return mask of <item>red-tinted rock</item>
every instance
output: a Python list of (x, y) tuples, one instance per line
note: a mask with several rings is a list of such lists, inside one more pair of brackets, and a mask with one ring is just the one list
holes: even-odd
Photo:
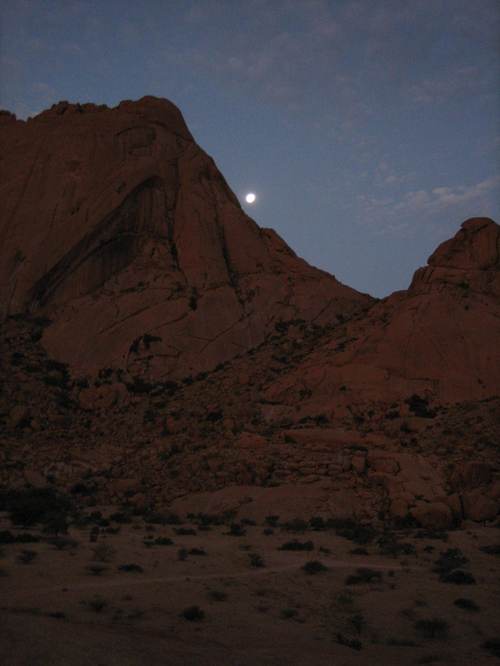
[(247, 217), (211, 158), (196, 145), (178, 109), (169, 101), (146, 96), (138, 102), (124, 101), (115, 109), (61, 102), (27, 123), (7, 117), (1, 125), (3, 189), (0, 205), (0, 300), (4, 315), (30, 311), (53, 319), (42, 340), (51, 355), (86, 373), (109, 366), (125, 368), (133, 375), (182, 377), (208, 369), (261, 342), (278, 321), (302, 318), (325, 322), (334, 321), (337, 314), (346, 314), (371, 300), (336, 281), (332, 276), (313, 268), (295, 255), (273, 230), (262, 229)]
[[(453, 402), (486, 398), (500, 393), (500, 262), (498, 248), (500, 244), (500, 227), (490, 219), (481, 218), (465, 222), (455, 237), (440, 246), (429, 260), (429, 266), (417, 271), (408, 292), (398, 292), (372, 307), (367, 316), (350, 324), (342, 331), (335, 330), (330, 340), (308, 355), (302, 364), (290, 373), (282, 375), (268, 390), (265, 397), (274, 403), (301, 404), (302, 414), (314, 414), (327, 410), (335, 416), (345, 414), (354, 405), (380, 401), (404, 403), (415, 395), (419, 396), (417, 415), (433, 417), (432, 402)], [(310, 393), (309, 399), (300, 399), (305, 391)]]
[(464, 494), (463, 498), (464, 514), (465, 518), (478, 522), (488, 521), (496, 518), (499, 508), (498, 502), (491, 498), (486, 496), (479, 488), (470, 492)]
[(491, 477), (491, 467), (489, 464), (478, 461), (472, 461), (459, 466), (454, 472), (451, 479), (452, 485), (457, 488), (472, 489), (489, 484)]
[(416, 521), (423, 527), (429, 529), (449, 529), (453, 524), (453, 516), (452, 511), (448, 505), (442, 502), (423, 503), (423, 502), (413, 509), (412, 508), (411, 514)]

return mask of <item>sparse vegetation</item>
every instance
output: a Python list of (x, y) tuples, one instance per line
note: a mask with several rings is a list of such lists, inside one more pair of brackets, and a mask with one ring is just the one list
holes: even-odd
[(436, 560), (434, 570), (442, 576), (447, 574), (453, 570), (463, 566), (469, 563), (467, 559), (459, 549), (453, 548), (441, 553), (440, 557)]
[(498, 639), (491, 639), (486, 641), (482, 643), (481, 647), (495, 656), (495, 657), (500, 658), (500, 638)]
[(329, 569), (322, 562), (315, 560), (311, 560), (304, 564), (302, 568), (306, 573), (312, 575), (325, 572)]
[(473, 600), (466, 598), (459, 598), (454, 601), (454, 605), (465, 610), (472, 611), (476, 612), (480, 610), (480, 608)]
[(210, 590), (208, 593), (208, 597), (213, 601), (221, 602), (222, 601), (226, 601), (228, 597), (227, 593), (221, 590), (219, 590), (213, 589), (215, 590)]
[(207, 552), (202, 548), (195, 547), (190, 549), (189, 550), (189, 555), (200, 556), (206, 556), (207, 554)]
[(479, 550), (487, 554), (491, 555), (500, 556), (500, 544), (496, 544), (492, 545), (488, 545), (480, 547)]
[(37, 558), (38, 554), (36, 551), (30, 550), (22, 550), (18, 556), (18, 561), (23, 564), (30, 564)]
[(127, 564), (119, 565), (118, 568), (119, 571), (127, 573), (143, 573), (144, 569), (139, 565), (135, 563), (131, 563)]
[(351, 585), (368, 584), (376, 582), (380, 582), (382, 579), (382, 572), (368, 568), (358, 568), (355, 574), (350, 575), (346, 577), (345, 582), (346, 585)]
[(95, 563), (95, 564), (88, 565), (86, 568), (90, 575), (99, 576), (103, 573), (108, 570), (108, 569), (109, 568), (102, 564)]
[(201, 621), (205, 618), (205, 614), (203, 610), (197, 605), (193, 605), (184, 609), (181, 614), (184, 619), (191, 622), (197, 622)]
[(108, 606), (108, 602), (103, 598), (99, 596), (95, 596), (95, 597), (87, 601), (81, 602), (91, 610), (96, 613), (100, 613)]
[(339, 644), (350, 648), (359, 652), (362, 648), (362, 642), (358, 639), (353, 639), (346, 637), (340, 633), (336, 633), (336, 639)]
[(468, 585), (475, 584), (476, 582), (472, 574), (469, 572), (457, 569), (447, 573), (441, 575), (440, 580), (445, 583), (450, 583), (460, 585)]
[(437, 639), (442, 640), (448, 636), (449, 626), (445, 620), (438, 618), (433, 618), (431, 619), (420, 619), (415, 622), (415, 629), (424, 639), (435, 640)]
[(255, 553), (249, 553), (249, 556), (250, 566), (256, 568), (261, 568), (265, 566), (264, 560), (263, 559), (259, 554)]
[(246, 535), (246, 531), (242, 525), (234, 522), (230, 524), (228, 533), (227, 531), (226, 533), (227, 535), (237, 537), (245, 536)]
[(50, 488), (28, 488), (20, 490), (0, 491), (0, 511), (7, 511), (10, 515), (11, 521), (16, 525), (28, 527), (38, 524), (42, 524), (47, 528), (59, 532), (65, 532), (69, 515), (74, 509), (73, 502), (71, 498)]
[(40, 541), (40, 537), (27, 533), (23, 533), (15, 535), (9, 530), (0, 531), (0, 544), (26, 543), (37, 543)]
[(277, 549), (283, 551), (311, 551), (314, 549), (314, 545), (312, 541), (301, 542), (296, 539), (284, 543)]
[(154, 539), (145, 539), (143, 543), (144, 543), (144, 545), (148, 547), (159, 546), (167, 546), (174, 545), (174, 544), (173, 540), (168, 537), (158, 537)]
[(181, 536), (194, 536), (197, 534), (196, 530), (192, 528), (180, 527), (178, 528), (174, 528), (174, 531), (176, 535)]

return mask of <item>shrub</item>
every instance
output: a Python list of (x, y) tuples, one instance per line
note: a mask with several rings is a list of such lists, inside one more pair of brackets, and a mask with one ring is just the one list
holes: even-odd
[(234, 523), (231, 523), (229, 528), (229, 532), (226, 532), (226, 536), (227, 535), (238, 537), (244, 536), (246, 534), (246, 530), (244, 529), (242, 525), (232, 522)]
[(68, 514), (73, 510), (73, 502), (69, 497), (58, 492), (52, 488), (29, 488), (21, 490), (16, 490), (0, 493), (0, 511), (5, 510), (9, 512), (11, 520), (15, 525), (29, 526), (40, 524), (48, 526), (57, 526), (59, 531), (65, 531)]
[(449, 629), (448, 623), (444, 620), (437, 618), (431, 619), (421, 619), (415, 622), (415, 628), (418, 633), (422, 635), (423, 638), (428, 639), (443, 639), (447, 637)]
[(206, 420), (210, 422), (214, 423), (223, 419), (223, 414), (222, 410), (216, 410), (209, 412), (206, 416)]
[(189, 528), (182, 527), (178, 528), (174, 528), (174, 531), (176, 535), (183, 536), (193, 536), (197, 534), (196, 530), (192, 528)]
[(169, 546), (174, 544), (173, 540), (167, 537), (157, 537), (157, 538), (153, 540), (153, 539), (144, 540), (144, 545), (148, 547), (157, 546)]
[(472, 600), (467, 598), (459, 598), (454, 601), (454, 605), (460, 608), (471, 611), (479, 611), (480, 607)]
[(290, 521), (286, 522), (283, 526), (284, 529), (289, 532), (298, 532), (302, 533), (308, 529), (308, 525), (307, 521), (297, 518), (295, 518)]
[(108, 570), (106, 566), (102, 564), (92, 564), (87, 566), (87, 570), (91, 575), (98, 576), (105, 572), (104, 571)]
[(255, 553), (249, 553), (250, 566), (256, 568), (261, 568), (265, 566), (265, 564), (263, 558), (259, 555)]
[(0, 544), (25, 543), (37, 543), (40, 541), (40, 537), (27, 533), (15, 535), (9, 530), (0, 531)]
[(438, 540), (447, 541), (448, 539), (448, 535), (446, 531), (442, 530), (428, 528), (426, 529), (418, 530), (415, 535), (415, 538), (424, 539)]
[(33, 562), (39, 554), (35, 551), (31, 550), (22, 550), (18, 557), (18, 561), (23, 564), (29, 564)]
[(382, 572), (367, 568), (359, 568), (356, 573), (348, 576), (345, 580), (345, 585), (370, 584), (368, 583), (378, 582), (382, 580)]
[(366, 625), (367, 624), (365, 619), (361, 613), (357, 613), (352, 616), (348, 619), (350, 623), (356, 631), (357, 633), (361, 633), (363, 629)]
[(306, 562), (302, 568), (306, 573), (312, 575), (323, 572), (327, 571), (328, 569), (322, 562), (314, 560)]
[(265, 517), (265, 523), (271, 527), (276, 527), (278, 526), (279, 516), (275, 515), (270, 515)]
[(352, 519), (328, 519), (328, 526), (334, 529), (337, 535), (352, 541), (360, 545), (365, 545), (371, 542), (374, 538), (376, 534), (375, 530), (371, 525), (360, 523), (358, 523)]
[(313, 516), (309, 521), (309, 525), (312, 530), (318, 531), (322, 531), (326, 529), (327, 529), (327, 524), (322, 516)]
[(216, 526), (224, 524), (225, 520), (225, 516), (216, 514), (198, 513), (194, 514), (190, 512), (187, 517), (190, 521), (196, 524), (200, 527)]
[(412, 555), (416, 553), (416, 548), (410, 543), (398, 541), (395, 535), (390, 533), (384, 533), (377, 541), (377, 545), (381, 553), (385, 555), (389, 555), (393, 557), (398, 557), (402, 555)]
[(481, 647), (486, 650), (492, 653), (496, 657), (500, 658), (500, 639), (491, 639), (482, 643)]
[(277, 549), (283, 551), (311, 551), (314, 549), (314, 545), (312, 541), (301, 542), (296, 539), (284, 543)]
[(416, 394), (414, 394), (404, 401), (408, 405), (409, 409), (415, 416), (423, 418), (433, 418), (436, 416), (436, 412), (429, 408), (429, 403), (427, 399), (419, 396)]
[(468, 572), (461, 570), (455, 570), (448, 573), (443, 574), (440, 576), (440, 580), (445, 583), (450, 583), (460, 585), (466, 585), (475, 584), (476, 582), (472, 574)]
[(492, 545), (489, 545), (480, 547), (479, 550), (487, 554), (494, 555), (500, 555), (500, 544), (496, 544)]
[(83, 603), (88, 606), (89, 609), (97, 613), (99, 613), (103, 610), (108, 606), (108, 602), (104, 599), (98, 596), (97, 596), (92, 599), (88, 601)]
[(204, 619), (205, 615), (204, 611), (198, 606), (194, 605), (186, 608), (182, 611), (181, 615), (185, 620), (190, 621), (200, 621)]
[(207, 554), (205, 550), (201, 548), (191, 548), (189, 551), (189, 555), (200, 556), (206, 556)]
[(143, 573), (143, 569), (141, 566), (134, 563), (119, 565), (118, 570), (122, 572), (133, 573)]
[(182, 521), (178, 515), (173, 513), (169, 513), (165, 514), (156, 512), (147, 512), (144, 516), (144, 522), (149, 524), (170, 525), (181, 525)]
[(336, 638), (338, 643), (354, 650), (359, 651), (362, 649), (362, 642), (357, 639), (351, 639), (347, 637), (340, 633), (337, 633)]
[(441, 577), (458, 568), (468, 563), (467, 559), (459, 549), (453, 548), (441, 553), (440, 557), (435, 561), (434, 571), (440, 574)]
[(73, 538), (60, 536), (56, 536), (47, 539), (47, 542), (54, 546), (58, 550), (68, 550), (76, 548), (79, 544), (79, 542)]
[(218, 602), (227, 600), (227, 596), (228, 596), (226, 592), (219, 590), (210, 590), (208, 594), (209, 598), (214, 601), (218, 601)]

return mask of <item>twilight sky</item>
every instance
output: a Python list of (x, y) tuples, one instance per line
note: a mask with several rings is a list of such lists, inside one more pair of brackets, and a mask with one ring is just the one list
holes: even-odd
[[(180, 107), (196, 140), (214, 159), (248, 212), (261, 226), (274, 227), (299, 255), (356, 288), (380, 296), (407, 286), (412, 275), (438, 243), (455, 233), (463, 219), (482, 214), (500, 221), (500, 7), (498, 0), (147, 0), (17, 0), (0, 7), (0, 105), (25, 119), (60, 100), (116, 104), (123, 99), (135, 99), (148, 94), (169, 98)], [(246, 191), (256, 191), (259, 200), (251, 207), (243, 202)]]

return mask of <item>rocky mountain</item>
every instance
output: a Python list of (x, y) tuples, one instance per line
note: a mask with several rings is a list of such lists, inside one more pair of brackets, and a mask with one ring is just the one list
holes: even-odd
[(148, 511), (168, 505), (180, 512), (232, 511), (251, 520), (262, 519), (272, 508), (284, 517), (322, 515), (366, 521), (390, 521), (444, 528), (467, 520), (494, 520), (500, 507), (500, 277), (500, 228), (487, 218), (470, 219), (417, 270), (409, 288), (378, 301), (347, 287), (298, 258), (273, 231), (260, 228), (245, 214), (211, 159), (195, 143), (178, 110), (169, 102), (149, 97), (112, 108), (62, 103), (24, 123), (7, 113), (0, 115), (3, 181), (0, 202), (0, 288), (3, 311), (0, 332), (0, 487), (51, 487), (71, 494), (84, 504), (120, 504), (133, 511)]
[(303, 319), (320, 323), (334, 322), (373, 301), (303, 261), (270, 229), (261, 229), (247, 216), (210, 157), (195, 142), (177, 108), (168, 101), (147, 96), (137, 102), (124, 101), (115, 108), (62, 102), (25, 123), (6, 113), (0, 117), (0, 139), (2, 143), (2, 188), (0, 200), (0, 299), (4, 316), (28, 312), (52, 320), (43, 337), (43, 344), (54, 358), (69, 363), (75, 373), (95, 372), (104, 367), (114, 367), (139, 378), (172, 379), (207, 370), (261, 343), (279, 320)]
[(272, 385), (265, 396), (269, 399), (294, 406), (301, 395), (301, 409), (306, 413), (326, 412), (333, 417), (352, 408), (379, 402), (402, 402), (414, 394), (439, 404), (486, 398), (500, 394), (500, 227), (490, 219), (478, 218), (464, 222), (456, 236), (440, 245), (428, 260), (428, 266), (417, 270), (407, 291), (398, 292), (374, 305), (366, 316), (336, 328), (329, 339), (305, 358), (301, 365)]

